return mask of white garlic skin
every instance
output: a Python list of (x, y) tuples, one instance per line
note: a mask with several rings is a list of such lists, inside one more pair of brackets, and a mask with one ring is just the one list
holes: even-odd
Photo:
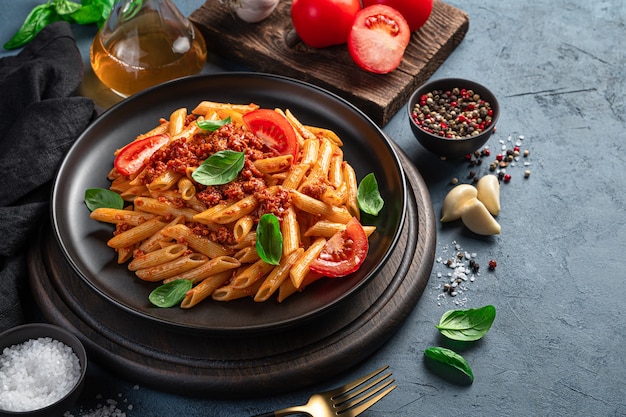
[(442, 207), (442, 216), (440, 220), (442, 222), (449, 222), (457, 220), (461, 218), (463, 207), (470, 199), (477, 197), (477, 188), (468, 184), (459, 184), (450, 190), (444, 199)]
[(248, 23), (257, 23), (269, 17), (275, 9), (279, 2), (279, 0), (239, 0), (234, 7), (235, 12), (239, 18)]
[(501, 210), (500, 197), (500, 183), (497, 177), (491, 173), (480, 178), (476, 186), (477, 190), (477, 197), (485, 206), (493, 216), (497, 216)]
[(491, 235), (500, 234), (501, 230), (501, 226), (494, 218), (484, 204), (476, 198), (474, 198), (467, 201), (463, 207), (461, 218), (462, 221), (467, 228), (473, 232), (480, 235)]

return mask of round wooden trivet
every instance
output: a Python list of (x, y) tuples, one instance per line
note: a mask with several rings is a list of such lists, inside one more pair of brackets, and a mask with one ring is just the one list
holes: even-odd
[(42, 231), (41, 243), (29, 252), (30, 285), (38, 306), (47, 320), (70, 329), (85, 343), (91, 358), (132, 382), (160, 390), (179, 394), (221, 398), (270, 395), (293, 390), (323, 381), (357, 364), (381, 347), (394, 333), (413, 309), (424, 290), (433, 267), (436, 239), (435, 219), (429, 193), (418, 171), (405, 156), (401, 154), (408, 183), (409, 202), (401, 238), (387, 263), (376, 277), (360, 291), (338, 306), (301, 326), (270, 334), (229, 337), (182, 331), (141, 318), (117, 307), (91, 289), (74, 271), (66, 260), (49, 227)]

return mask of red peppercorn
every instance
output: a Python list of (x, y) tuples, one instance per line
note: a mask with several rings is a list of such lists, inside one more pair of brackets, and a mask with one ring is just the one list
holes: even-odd
[(501, 154), (497, 154), (496, 156), (496, 160), (498, 161), (502, 161), (503, 159), (503, 155)]
[(488, 264), (490, 270), (495, 270), (496, 266), (497, 268), (497, 264), (496, 260), (492, 259), (491, 259)]
[(508, 183), (511, 179), (511, 175), (507, 173), (508, 174), (505, 174), (503, 179), (505, 183)]

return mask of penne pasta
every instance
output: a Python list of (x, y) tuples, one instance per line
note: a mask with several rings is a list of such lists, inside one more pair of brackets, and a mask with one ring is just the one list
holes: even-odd
[(162, 281), (168, 278), (178, 275), (191, 269), (195, 268), (208, 261), (207, 257), (198, 253), (191, 253), (191, 254), (183, 256), (167, 262), (135, 271), (136, 275), (142, 280), (152, 282)]
[(292, 266), (301, 255), (304, 250), (300, 248), (283, 257), (279, 265), (274, 267), (272, 270), (262, 283), (254, 297), (254, 302), (262, 302), (267, 300), (280, 286), (289, 276), (289, 272)]

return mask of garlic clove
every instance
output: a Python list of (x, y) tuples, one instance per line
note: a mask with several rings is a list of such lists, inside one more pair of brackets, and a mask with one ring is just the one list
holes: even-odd
[(279, 0), (239, 0), (235, 1), (236, 5), (234, 8), (235, 12), (239, 18), (248, 23), (257, 23), (265, 19), (271, 15), (279, 3)]
[(500, 184), (497, 176), (491, 174), (482, 176), (476, 185), (477, 191), (477, 197), (485, 206), (493, 216), (497, 216), (500, 211)]
[(501, 231), (501, 227), (481, 201), (476, 198), (474, 198), (464, 204), (461, 217), (462, 221), (467, 228), (473, 232), (480, 235), (490, 235), (499, 234)]
[(442, 213), (441, 222), (448, 222), (460, 219), (463, 207), (470, 199), (477, 197), (477, 188), (468, 184), (460, 184), (450, 190), (444, 199), (442, 207)]

